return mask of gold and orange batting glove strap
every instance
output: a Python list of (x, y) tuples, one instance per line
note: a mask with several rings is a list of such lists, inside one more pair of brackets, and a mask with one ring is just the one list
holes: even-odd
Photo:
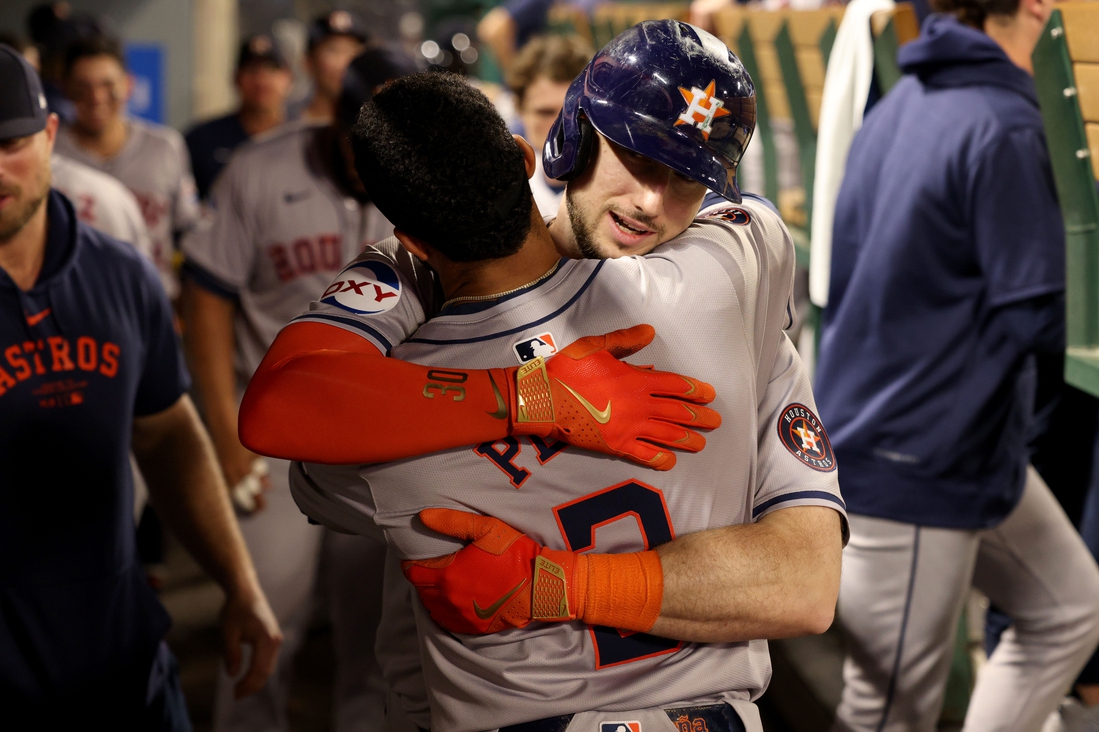
[(663, 577), (659, 557), (653, 551), (616, 555), (587, 555), (546, 548), (496, 518), (450, 509), (437, 508), (420, 511), (420, 519), (430, 530), (472, 542), (453, 554), (435, 558), (402, 562), (402, 569), (433, 619), (450, 632), (482, 634), (527, 626), (532, 620), (546, 622), (575, 620), (633, 631), (649, 631), (659, 615), (663, 590)]
[(589, 624), (642, 632), (650, 631), (660, 615), (664, 588), (662, 566), (658, 553), (651, 551), (623, 554), (588, 554), (587, 589), (580, 619)]
[(511, 434), (555, 438), (578, 447), (623, 458), (657, 470), (670, 470), (676, 463), (675, 449), (696, 453), (705, 447), (705, 438), (697, 431), (713, 429), (721, 424), (720, 414), (704, 405), (716, 398), (712, 385), (685, 376), (632, 365), (620, 360), (651, 344), (656, 332), (651, 326), (643, 324), (631, 328), (579, 339), (547, 361), (540, 357), (514, 369), (493, 370), (491, 377), (507, 385)]
[(534, 563), (531, 614), (533, 620), (546, 622), (578, 619), (588, 624), (641, 632), (650, 631), (659, 616), (663, 595), (663, 574), (659, 555), (654, 551), (623, 554), (579, 554), (542, 548)]

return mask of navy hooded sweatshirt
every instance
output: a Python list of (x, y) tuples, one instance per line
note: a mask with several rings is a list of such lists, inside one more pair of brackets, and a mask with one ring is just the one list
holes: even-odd
[(827, 425), (839, 466), (841, 487), (850, 512), (922, 525), (968, 529), (996, 526), (1021, 498), (1027, 460), (1026, 437), (1033, 405), (1033, 353), (1058, 351), (1064, 347), (1064, 236), (1033, 79), (1013, 63), (990, 37), (947, 16), (930, 16), (919, 39), (902, 48), (897, 58), (906, 75), (866, 118), (851, 147), (835, 216), (829, 304), (826, 308), (815, 390), (822, 420)]

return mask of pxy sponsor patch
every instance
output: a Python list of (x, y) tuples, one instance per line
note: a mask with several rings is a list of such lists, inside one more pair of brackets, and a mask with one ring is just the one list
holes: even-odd
[(601, 722), (599, 732), (641, 732), (641, 725), (639, 721), (612, 721), (608, 722)]
[(396, 273), (388, 264), (375, 261), (363, 261), (354, 263), (343, 270), (337, 278), (322, 295), (321, 302), (341, 308), (360, 315), (383, 313), (390, 310), (399, 302), (401, 294), (400, 282)]
[(520, 363), (526, 363), (540, 356), (547, 359), (556, 353), (557, 349), (553, 335), (547, 332), (533, 337), (522, 340), (513, 344), (513, 349)]
[(801, 404), (795, 403), (787, 406), (780, 415), (777, 427), (781, 441), (788, 451), (811, 468), (825, 473), (836, 469), (836, 463), (831, 446), (825, 431), (816, 415), (807, 407)]

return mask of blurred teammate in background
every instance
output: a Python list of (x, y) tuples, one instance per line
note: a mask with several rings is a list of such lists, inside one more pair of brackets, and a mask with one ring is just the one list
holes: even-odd
[(273, 668), (281, 636), (244, 547), (205, 433), (186, 392), (189, 383), (173, 326), (173, 313), (152, 265), (123, 244), (78, 222), (72, 204), (50, 187), (50, 156), (58, 127), (57, 115), (50, 114), (37, 75), (13, 48), (0, 46), (0, 226), (0, 347), (6, 357), (0, 375), (0, 687), (5, 713), (44, 729), (77, 729), (96, 717), (109, 720), (115, 729), (182, 732), (190, 729), (175, 662), (163, 639), (171, 620), (148, 586), (135, 554), (129, 457), (131, 446), (146, 474), (154, 500), (186, 547), (226, 593), (222, 622), (228, 664), (239, 668), (242, 642), (253, 646), (250, 668), (235, 691), (243, 696), (261, 687)]
[(874, 107), (853, 139), (836, 205), (832, 242), (831, 274), (816, 380), (821, 415), (830, 427), (850, 516), (851, 540), (844, 556), (838, 616), (847, 639), (843, 697), (836, 716), (836, 731), (931, 732), (942, 708), (957, 626), (972, 585), (1016, 621), (979, 673), (966, 715), (965, 729), (1028, 732), (1039, 729), (1099, 642), (1099, 569), (1040, 475), (1029, 465), (1027, 440), (1034, 407), (1035, 355), (1064, 355), (1065, 237), (1030, 60), (1054, 7), (1049, 0), (936, 0), (942, 14), (929, 17), (919, 38), (901, 48), (897, 59), (905, 75)]
[(66, 48), (75, 41), (104, 33), (104, 21), (82, 13), (74, 13), (69, 2), (59, 1), (36, 5), (27, 16), (27, 32), (37, 50), (38, 62), (31, 61), (32, 65), (38, 70), (43, 83), (43, 89), (51, 112), (58, 114), (63, 124), (71, 124), (75, 114), (72, 102), (63, 94), (64, 61)]
[[(333, 628), (337, 664), (334, 730), (377, 730), (384, 719), (385, 690), (373, 650), (380, 611), (384, 545), (371, 539), (338, 535), (307, 523), (289, 494), (287, 461), (263, 461), (239, 443), (237, 424), (238, 398), (281, 327), (318, 298), (337, 273), (366, 246), (391, 235), (392, 227), (369, 201), (356, 173), (347, 134), (360, 107), (384, 81), (416, 71), (414, 63), (402, 53), (377, 47), (355, 58), (347, 71), (336, 121), (330, 125), (292, 124), (239, 149), (214, 186), (210, 198), (211, 219), (184, 240), (186, 283), (184, 315), (189, 354), (222, 469), (241, 509), (252, 513), (242, 518), (242, 530), (277, 617), (286, 630), (286, 651), (275, 675), (259, 695), (233, 703), (230, 679), (223, 672), (217, 687), (214, 712), (215, 730), (284, 730), (293, 658), (312, 616), (314, 589), (322, 589)], [(324, 588), (317, 588), (318, 566), (325, 565)], [(265, 493), (256, 490), (262, 482), (269, 486)]]
[[(508, 0), (486, 13), (477, 26), (477, 37), (491, 50), (500, 69), (506, 73), (516, 59), (516, 55), (532, 38), (547, 29), (549, 9), (560, 0)], [(566, 0), (564, 4), (573, 5), (588, 14), (600, 0)]]
[(289, 65), (274, 40), (269, 35), (257, 34), (245, 40), (240, 48), (234, 81), (240, 101), (239, 109), (230, 114), (201, 123), (191, 128), (185, 135), (200, 199), (206, 200), (215, 179), (227, 162), (234, 149), (246, 140), (282, 124), (286, 118), (286, 103), (293, 79)]
[(114, 176), (130, 189), (138, 200), (153, 243), (153, 256), (169, 297), (174, 300), (180, 290), (173, 260), (175, 239), (196, 222), (198, 214), (197, 198), (188, 155), (182, 136), (173, 129), (127, 116), (124, 108), (133, 90), (133, 80), (127, 73), (120, 43), (103, 35), (71, 44), (66, 52), (65, 71), (66, 89), (75, 106), (76, 122), (59, 130), (56, 147), (60, 153)]
[(561, 111), (569, 85), (583, 70), (594, 54), (593, 50), (577, 36), (538, 36), (523, 47), (508, 74), (507, 83), (515, 98), (516, 107), (523, 126), (522, 134), (536, 152), (536, 171), (529, 181), (538, 211), (544, 216), (556, 216), (564, 191), (564, 183), (548, 178), (544, 173), (541, 153), (551, 127)]
[(303, 109), (295, 109), (290, 116), (312, 122), (327, 123), (332, 121), (336, 112), (344, 73), (350, 61), (362, 52), (369, 35), (359, 18), (347, 10), (337, 10), (316, 18), (309, 26), (308, 44), (305, 60), (307, 69), (313, 81), (312, 95)]

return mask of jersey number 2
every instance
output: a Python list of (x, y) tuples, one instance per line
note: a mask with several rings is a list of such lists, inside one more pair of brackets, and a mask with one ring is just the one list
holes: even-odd
[[(663, 494), (657, 489), (636, 481), (627, 481), (553, 508), (568, 550), (579, 553), (594, 548), (596, 528), (631, 517), (637, 521), (647, 550), (674, 539), (674, 532)], [(597, 670), (604, 668), (677, 651), (683, 646), (681, 642), (640, 633), (624, 633), (610, 627), (592, 626), (590, 630), (595, 648)]]

